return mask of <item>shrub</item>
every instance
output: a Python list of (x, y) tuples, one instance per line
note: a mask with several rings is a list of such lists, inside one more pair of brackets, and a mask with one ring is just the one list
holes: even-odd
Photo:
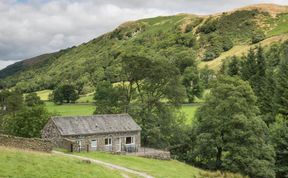
[(257, 32), (253, 34), (251, 39), (252, 43), (253, 44), (257, 43), (265, 39), (265, 34), (261, 31), (262, 32)]

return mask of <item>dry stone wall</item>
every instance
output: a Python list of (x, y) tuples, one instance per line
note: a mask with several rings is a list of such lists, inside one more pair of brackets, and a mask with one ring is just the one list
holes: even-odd
[(50, 141), (36, 138), (27, 138), (17, 137), (9, 135), (4, 135), (0, 134), (0, 146), (11, 147), (23, 149), (27, 149), (37, 151), (47, 152), (51, 152), (53, 148), (53, 144)]

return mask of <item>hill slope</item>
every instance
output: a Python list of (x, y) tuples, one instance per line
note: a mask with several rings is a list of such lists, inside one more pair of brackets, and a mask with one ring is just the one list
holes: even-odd
[(27, 151), (20, 150), (11, 148), (0, 147), (0, 177), (7, 177), (14, 178), (18, 177), (27, 178), (35, 177), (39, 178), (60, 177), (75, 177), (96, 178), (94, 177), (103, 178), (123, 178), (122, 173), (118, 171), (108, 169), (101, 166), (89, 164), (74, 159), (58, 156), (53, 155), (46, 153)]
[[(89, 164), (86, 162), (76, 159), (63, 156), (45, 153), (28, 151), (11, 148), (0, 147), (0, 177), (9, 177), (14, 178), (19, 177), (34, 177), (41, 178), (58, 177), (56, 178), (68, 177), (75, 178), (73, 177), (98, 178), (118, 178), (128, 177), (133, 178), (140, 177), (129, 173), (106, 168), (96, 164)], [(181, 177), (182, 178), (188, 177), (201, 178), (219, 177), (220, 178), (224, 177), (239, 178), (243, 178), (240, 175), (227, 173), (222, 174), (219, 172), (210, 172), (201, 170), (177, 161), (165, 161), (142, 158), (133, 156), (113, 155), (108, 153), (92, 152), (90, 153), (79, 153), (81, 155), (114, 164), (126, 167), (138, 171), (151, 174), (155, 178)]]
[(253, 44), (263, 43), (265, 45), (280, 41), (270, 39), (276, 39), (283, 36), (287, 37), (288, 31), (288, 10), (287, 6), (282, 6), (262, 4), (242, 8), (230, 12), (206, 16), (199, 16), (187, 14), (181, 14), (172, 16), (144, 19), (131, 22), (127, 22), (121, 25), (113, 31), (103, 35), (79, 46), (57, 52), (52, 54), (44, 55), (17, 63), (8, 67), (0, 72), (0, 87), (16, 87), (26, 92), (36, 91), (44, 89), (52, 89), (61, 82), (66, 81), (85, 84), (84, 93), (93, 90), (92, 85), (103, 79), (108, 79), (112, 81), (117, 82), (119, 74), (118, 72), (121, 67), (120, 57), (132, 55), (147, 57), (156, 60), (161, 60), (176, 61), (182, 58), (197, 58), (201, 66), (208, 65), (215, 69), (220, 65), (220, 59), (233, 55), (240, 51), (244, 52)]

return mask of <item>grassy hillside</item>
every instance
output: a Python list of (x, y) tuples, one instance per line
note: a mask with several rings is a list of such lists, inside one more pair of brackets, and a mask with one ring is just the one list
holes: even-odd
[[(125, 172), (113, 170), (96, 164), (89, 164), (77, 159), (60, 156), (46, 153), (36, 152), (4, 147), (0, 147), (0, 177), (19, 178), (17, 177), (26, 178), (30, 178), (34, 177), (41, 178), (55, 178), (53, 177), (62, 178), (102, 178), (121, 178), (125, 177), (134, 178), (139, 177)], [(94, 152), (77, 154), (79, 155), (100, 160), (118, 165), (142, 172), (148, 173), (156, 178), (174, 178), (178, 177), (185, 178), (212, 178), (216, 177), (221, 178), (227, 177), (232, 178), (243, 178), (240, 175), (227, 173), (223, 174), (219, 172), (210, 172), (199, 169), (174, 160), (169, 161), (165, 161), (143, 158), (132, 156), (113, 155), (108, 153)]]
[(221, 178), (227, 177), (232, 178), (239, 178), (243, 177), (239, 175), (226, 173), (227, 174), (222, 174), (219, 172), (213, 172), (205, 171), (180, 162), (175, 160), (167, 161), (143, 158), (134, 156), (114, 155), (108, 153), (98, 152), (83, 153), (76, 153), (75, 154), (96, 159), (115, 164), (123, 166), (135, 170), (148, 173), (156, 178), (216, 178), (214, 177)]
[(252, 40), (255, 44), (269, 42), (274, 39), (287, 35), (288, 31), (287, 23), (288, 17), (288, 11), (286, 6), (268, 5), (270, 6), (252, 6), (227, 13), (223, 13), (210, 16), (199, 16), (187, 14), (181, 14), (172, 16), (151, 18), (125, 23), (121, 25), (113, 31), (103, 35), (79, 46), (57, 52), (52, 54), (40, 56), (18, 63), (0, 71), (0, 86), (11, 87), (16, 87), (26, 92), (37, 91), (45, 89), (51, 89), (64, 81), (75, 83), (83, 82), (85, 85), (82, 93), (88, 93), (93, 91), (95, 83), (100, 80), (107, 79), (114, 82), (118, 82), (119, 70), (121, 67), (121, 63), (120, 59), (124, 56), (135, 55), (147, 57), (156, 60), (161, 60), (176, 61), (184, 57), (192, 58), (196, 57), (201, 66), (207, 65), (215, 69), (219, 66), (223, 58), (234, 54), (239, 51), (244, 52), (250, 47)]
[(16, 149), (0, 147), (0, 177), (19, 178), (30, 178), (34, 177), (41, 178), (69, 178), (67, 177), (76, 178), (123, 178), (122, 174), (121, 172), (105, 168), (101, 166), (93, 164), (88, 164), (75, 159), (68, 158), (59, 156), (55, 156), (50, 154), (37, 152), (18, 150)]

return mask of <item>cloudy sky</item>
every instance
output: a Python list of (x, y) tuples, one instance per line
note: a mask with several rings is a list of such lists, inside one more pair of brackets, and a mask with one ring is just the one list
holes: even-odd
[(285, 0), (191, 0), (0, 0), (0, 69), (19, 60), (35, 56), (41, 54), (55, 51), (88, 41), (96, 37), (101, 34), (112, 30), (120, 24), (126, 21), (131, 20), (162, 15), (168, 15), (180, 13), (207, 14), (230, 10), (242, 6), (260, 3), (268, 3), (285, 4)]

